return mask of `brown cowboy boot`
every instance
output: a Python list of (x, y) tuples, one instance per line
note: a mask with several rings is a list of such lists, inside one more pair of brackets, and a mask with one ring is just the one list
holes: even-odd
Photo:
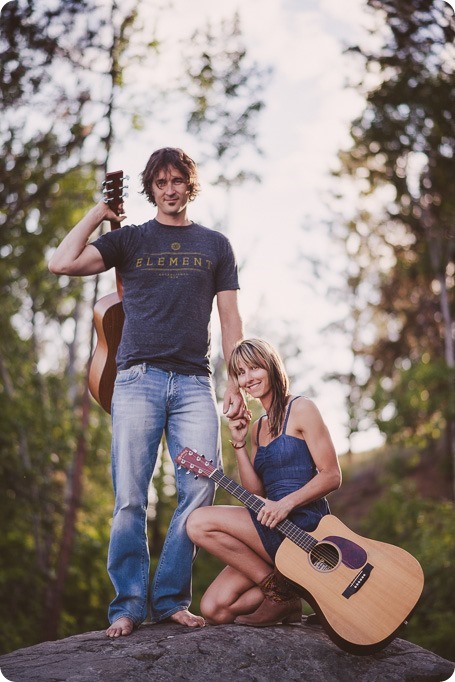
[(288, 585), (282, 575), (276, 570), (270, 574), (258, 585), (263, 593), (265, 598), (258, 608), (254, 612), (250, 614), (237, 617), (234, 622), (241, 625), (246, 625), (254, 627), (264, 627), (274, 625), (280, 623), (292, 623), (301, 622), (302, 607), (300, 598), (295, 590)]

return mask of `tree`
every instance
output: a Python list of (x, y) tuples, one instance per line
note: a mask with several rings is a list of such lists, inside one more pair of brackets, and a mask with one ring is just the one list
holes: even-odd
[[(223, 20), (218, 27), (213, 27), (210, 22), (202, 29), (196, 30), (188, 43), (188, 50), (185, 54), (185, 65), (184, 84), (181, 88), (190, 101), (191, 106), (186, 119), (187, 130), (202, 139), (202, 162), (209, 168), (212, 177), (211, 184), (222, 189), (224, 193), (224, 214), (217, 219), (216, 227), (226, 233), (229, 229), (229, 213), (232, 190), (246, 182), (260, 182), (260, 177), (257, 172), (245, 168), (245, 161), (249, 156), (248, 152), (261, 155), (257, 140), (258, 136), (257, 127), (260, 114), (265, 106), (261, 96), (270, 74), (270, 69), (261, 67), (250, 60), (243, 39), (239, 16), (237, 11), (230, 20)], [(212, 360), (217, 393), (220, 397), (223, 393), (225, 360), (218, 354)]]
[(340, 153), (340, 175), (354, 180), (359, 192), (358, 211), (339, 225), (350, 259), (348, 274), (358, 339), (354, 354), (363, 358), (367, 373), (359, 409), (368, 401), (367, 410), (390, 438), (423, 443), (436, 439), (447, 428), (450, 452), (455, 453), (453, 406), (450, 397), (454, 371), (453, 306), (450, 301), (454, 269), (454, 184), (453, 163), (455, 128), (451, 103), (454, 93), (453, 29), (450, 25), (450, 9), (440, 0), (396, 3), (368, 0), (367, 4), (380, 18), (382, 44), (376, 49), (357, 46), (351, 50), (365, 60), (365, 77), (359, 88), (365, 92), (366, 104), (363, 114), (352, 124), (352, 148)]
[[(47, 271), (48, 255), (99, 196), (99, 187), (113, 149), (124, 134), (135, 135), (161, 95), (158, 87), (150, 87), (151, 69), (147, 60), (156, 58), (158, 42), (146, 22), (147, 15), (140, 0), (98, 3), (93, 0), (60, 0), (50, 8), (35, 0), (18, 0), (4, 6), (0, 28), (0, 66), (4, 87), (2, 91), (3, 116), (0, 122), (0, 197), (6, 212), (0, 214), (0, 251), (5, 264), (0, 273), (1, 294), (0, 383), (2, 491), (0, 509), (9, 526), (0, 541), (0, 593), (5, 606), (16, 613), (14, 630), (6, 619), (0, 627), (2, 650), (33, 644), (38, 640), (95, 628), (103, 617), (112, 588), (105, 570), (109, 514), (113, 511), (109, 466), (109, 417), (89, 399), (87, 391), (87, 366), (92, 340), (92, 304), (104, 284), (93, 278), (56, 278)], [(152, 550), (165, 530), (173, 499), (165, 492), (154, 527)], [(147, 74), (148, 86), (145, 90), (138, 68)], [(160, 486), (169, 474), (163, 464)]]
[[(113, 142), (115, 138), (114, 129), (116, 115), (121, 108), (121, 95), (127, 69), (131, 64), (131, 59), (136, 60), (142, 55), (142, 50), (156, 47), (155, 43), (139, 44), (139, 52), (132, 51), (129, 41), (138, 21), (140, 0), (134, 0), (120, 9), (114, 0), (109, 8), (109, 18), (105, 25), (109, 27), (106, 40), (99, 43), (93, 42), (92, 47), (99, 58), (106, 61), (107, 70), (98, 72), (105, 85), (105, 100), (97, 102), (104, 110), (101, 117), (105, 130), (97, 144), (98, 153), (102, 160), (102, 169), (106, 172)], [(90, 417), (92, 405), (88, 387), (89, 361), (83, 373), (82, 389), (80, 397), (80, 426), (73, 458), (68, 476), (69, 484), (57, 563), (55, 580), (48, 583), (45, 625), (44, 633), (47, 639), (55, 639), (58, 632), (63, 603), (63, 598), (76, 532), (76, 523), (81, 503), (84, 467), (88, 456)], [(95, 276), (90, 308), (92, 311), (98, 296), (98, 288), (99, 278)], [(93, 328), (90, 334), (88, 359), (90, 360), (94, 346)]]
[[(33, 2), (7, 3), (3, 10), (0, 34), (3, 115), (0, 125), (1, 156), (0, 165), (0, 195), (5, 211), (1, 214), (0, 250), (4, 260), (0, 282), (3, 303), (0, 315), (2, 338), (0, 345), (2, 424), (2, 460), (6, 462), (2, 515), (9, 523), (2, 551), (3, 603), (17, 610), (17, 630), (13, 633), (2, 630), (1, 637), (17, 643), (36, 641), (37, 619), (42, 617), (45, 587), (52, 570), (56, 538), (58, 534), (63, 484), (74, 428), (64, 409), (65, 381), (57, 383), (43, 373), (48, 337), (48, 325), (56, 316), (61, 287), (48, 277), (46, 260), (48, 244), (55, 230), (54, 223), (40, 223), (40, 217), (48, 214), (65, 174), (80, 165), (80, 151), (85, 138), (81, 118), (86, 98), (82, 91), (74, 92), (70, 101), (59, 83), (50, 83), (49, 71), (56, 55), (62, 55), (66, 49), (67, 25), (76, 25), (75, 16), (85, 10), (85, 3), (65, 2), (58, 13), (42, 8), (36, 9)], [(86, 48), (86, 41), (75, 31), (72, 35), (75, 53)], [(30, 102), (34, 105), (35, 125), (31, 125), (27, 109)], [(76, 295), (80, 288), (75, 282), (66, 288), (67, 295)], [(67, 217), (71, 209), (69, 202), (62, 213)], [(15, 571), (13, 580), (4, 579), (10, 571)], [(55, 407), (59, 403), (63, 408), (57, 415)], [(51, 101), (55, 118), (49, 116)]]
[[(247, 181), (259, 181), (259, 176), (256, 172), (244, 169), (244, 165), (248, 150), (261, 154), (257, 141), (258, 117), (265, 105), (261, 97), (271, 70), (262, 68), (256, 62), (251, 62), (243, 41), (239, 16), (236, 12), (231, 21), (223, 20), (217, 30), (209, 22), (204, 29), (195, 31), (191, 39), (191, 51), (186, 56), (185, 92), (189, 95), (192, 105), (187, 120), (187, 130), (202, 137), (203, 161), (212, 169), (213, 177), (212, 184), (223, 188), (228, 196), (227, 205), (229, 205), (229, 194), (231, 190)], [(228, 228), (228, 219), (226, 214), (224, 228)]]
[[(93, 280), (85, 284), (78, 280), (52, 277), (47, 270), (48, 251), (92, 204), (99, 185), (99, 172), (105, 168), (113, 138), (113, 113), (119, 105), (117, 94), (125, 77), (126, 65), (143, 55), (143, 45), (131, 50), (128, 41), (137, 18), (139, 1), (119, 9), (114, 1), (109, 8), (88, 2), (62, 0), (51, 9), (31, 0), (21, 0), (5, 5), (0, 26), (0, 38), (3, 116), (0, 125), (0, 195), (6, 210), (1, 216), (0, 250), (6, 262), (0, 277), (3, 304), (0, 316), (3, 331), (0, 346), (0, 371), (3, 384), (0, 394), (4, 432), (2, 446), (7, 467), (5, 478), (4, 517), (9, 519), (11, 531), (7, 533), (1, 565), (2, 576), (24, 564), (24, 582), (21, 570), (16, 570), (17, 598), (13, 606), (25, 615), (18, 619), (16, 633), (3, 632), (4, 638), (17, 644), (34, 643), (44, 628), (47, 637), (56, 636), (69, 562), (76, 532), (77, 515), (82, 503), (82, 476), (88, 452), (102, 433), (105, 440), (109, 438), (106, 415), (95, 411), (89, 420), (90, 404), (86, 386), (86, 368), (91, 330), (90, 296), (96, 295)], [(103, 469), (104, 487), (108, 487), (108, 471)], [(14, 595), (4, 593), (4, 605)], [(148, 38), (145, 48), (154, 47)]]

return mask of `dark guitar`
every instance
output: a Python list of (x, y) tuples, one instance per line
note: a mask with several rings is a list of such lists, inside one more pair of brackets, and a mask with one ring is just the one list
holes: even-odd
[[(393, 639), (416, 605), (423, 589), (424, 575), (419, 562), (407, 552), (399, 547), (362, 537), (353, 532), (332, 514), (322, 518), (316, 530), (308, 533), (286, 519), (275, 527), (286, 536), (276, 555), (276, 567), (299, 591), (304, 599), (313, 607), (329, 637), (341, 648), (356, 654), (369, 654), (381, 649)], [(203, 455), (184, 447), (175, 460), (189, 472), (210, 478), (257, 514), (264, 502), (218, 470)]]
[[(123, 288), (120, 276), (116, 272), (116, 283), (117, 291), (107, 295), (97, 301), (94, 307), (94, 324), (97, 335), (97, 344), (92, 359), (89, 372), (89, 390), (94, 398), (106, 412), (110, 413), (112, 397), (117, 370), (115, 358), (122, 333), (124, 318), (122, 299)], [(116, 214), (119, 215), (119, 207), (123, 200), (123, 183), (124, 177), (121, 171), (107, 173), (104, 185), (105, 200)], [(118, 229), (120, 224), (110, 220), (111, 229)]]

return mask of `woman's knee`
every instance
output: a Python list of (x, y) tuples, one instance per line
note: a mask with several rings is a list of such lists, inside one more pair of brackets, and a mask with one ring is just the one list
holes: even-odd
[(189, 516), (186, 523), (186, 528), (188, 535), (192, 541), (196, 543), (203, 535), (207, 528), (208, 517), (206, 508), (198, 508), (193, 511)]
[(206, 621), (211, 625), (217, 625), (230, 623), (234, 622), (235, 615), (231, 611), (228, 605), (221, 603), (212, 597), (214, 596), (205, 594), (201, 599), (200, 606), (201, 613)]
[(211, 598), (205, 595), (201, 598), (200, 607), (201, 613), (206, 620), (210, 623), (213, 623), (213, 619), (216, 615), (216, 610), (217, 612), (216, 606), (214, 602)]

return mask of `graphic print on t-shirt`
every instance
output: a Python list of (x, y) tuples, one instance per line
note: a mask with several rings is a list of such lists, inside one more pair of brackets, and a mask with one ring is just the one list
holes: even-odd
[(147, 253), (136, 259), (135, 268), (140, 269), (152, 270), (164, 276), (174, 278), (186, 275), (191, 271), (211, 271), (213, 267), (211, 259), (206, 255), (200, 252), (180, 252), (182, 245), (178, 242), (173, 242), (170, 246), (171, 251), (166, 251), (154, 253)]

